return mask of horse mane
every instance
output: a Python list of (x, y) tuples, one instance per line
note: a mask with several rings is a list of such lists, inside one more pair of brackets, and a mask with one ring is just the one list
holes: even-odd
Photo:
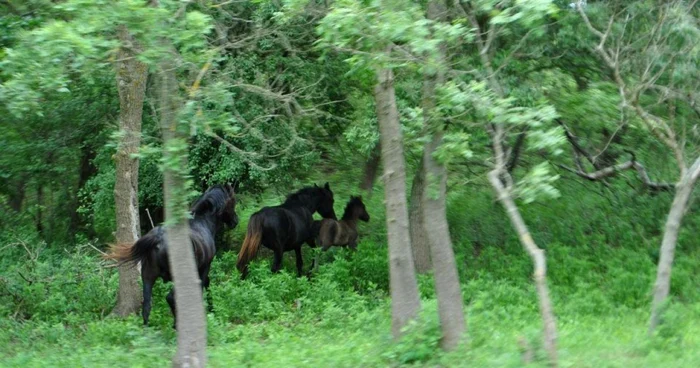
[(360, 197), (351, 196), (350, 200), (347, 204), (344, 210), (343, 216), (342, 216), (341, 220), (347, 220), (351, 219), (354, 208), (363, 204), (363, 203)]
[(310, 187), (305, 187), (292, 194), (289, 194), (283, 204), (286, 205), (296, 203), (305, 204), (309, 202), (311, 198), (315, 198), (314, 194), (321, 188), (313, 186), (308, 186)]
[(195, 215), (203, 215), (209, 213), (220, 213), (225, 208), (226, 204), (230, 197), (223, 185), (215, 185), (208, 189), (191, 207), (191, 212)]

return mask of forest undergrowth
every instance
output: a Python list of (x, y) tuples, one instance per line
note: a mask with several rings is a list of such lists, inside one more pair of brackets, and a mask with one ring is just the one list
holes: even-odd
[[(261, 205), (274, 203), (281, 198), (275, 195), (264, 196), (260, 202), (246, 198), (238, 210), (242, 223), (225, 238), (232, 248), (221, 251), (213, 264), (211, 290), (215, 310), (208, 314), (209, 365), (213, 367), (249, 366), (262, 367), (376, 367), (393, 366), (496, 367), (545, 366), (545, 355), (540, 345), (541, 324), (531, 274), (532, 266), (487, 187), (476, 184), (450, 191), (448, 217), (457, 255), (468, 326), (467, 340), (454, 352), (444, 353), (438, 348), (439, 333), (433, 282), (429, 274), (418, 278), (424, 307), (420, 318), (397, 344), (391, 338), (385, 222), (381, 187), (365, 200), (373, 220), (360, 226), (361, 240), (357, 252), (339, 249), (323, 254), (320, 270), (310, 278), (295, 278), (293, 253), (285, 255), (283, 273), (271, 275), (269, 252), (261, 251), (247, 280), (241, 281), (235, 267), (236, 251), (244, 235), (248, 217)], [(673, 271), (672, 296), (663, 325), (653, 337), (647, 337), (650, 297), (662, 224), (671, 197), (665, 194), (641, 199), (633, 189), (617, 191), (561, 181), (562, 197), (555, 201), (529, 204), (524, 211), (536, 241), (547, 250), (550, 283), (559, 329), (561, 367), (700, 367), (700, 269), (700, 257), (693, 234), (699, 223), (697, 216), (690, 213), (681, 233), (679, 254)], [(4, 367), (168, 367), (177, 342), (170, 312), (164, 298), (171, 285), (156, 284), (150, 327), (144, 328), (138, 315), (122, 321), (108, 315), (115, 302), (118, 274), (100, 259), (98, 250), (105, 246), (84, 241), (81, 246), (69, 248), (37, 241), (29, 229), (2, 233), (0, 269), (0, 365)], [(356, 183), (334, 182), (337, 212), (342, 210)], [(309, 269), (314, 252), (305, 247), (305, 268)]]

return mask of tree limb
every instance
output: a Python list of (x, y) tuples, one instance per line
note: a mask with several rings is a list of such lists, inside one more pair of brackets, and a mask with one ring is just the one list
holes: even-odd
[(519, 158), (523, 148), (527, 134), (528, 126), (524, 126), (518, 134), (515, 142), (513, 146), (509, 151), (507, 156), (509, 158), (507, 163), (506, 170), (510, 173), (512, 173), (518, 163)]
[(588, 173), (581, 170), (577, 170), (561, 165), (557, 165), (564, 169), (590, 181), (598, 181), (617, 174), (622, 171), (632, 169), (636, 170), (640, 179), (647, 188), (656, 191), (672, 191), (676, 188), (674, 184), (661, 182), (653, 182), (648, 175), (645, 168), (641, 163), (637, 162), (633, 152), (628, 152), (633, 156), (629, 161), (619, 164), (600, 169), (592, 173)]

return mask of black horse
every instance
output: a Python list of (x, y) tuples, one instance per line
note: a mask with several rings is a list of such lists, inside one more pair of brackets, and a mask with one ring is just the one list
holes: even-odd
[[(235, 191), (229, 184), (214, 186), (207, 190), (194, 204), (191, 208), (193, 218), (189, 220), (190, 235), (196, 260), (198, 272), (203, 289), (208, 289), (210, 281), (208, 276), (211, 264), (216, 252), (215, 237), (224, 224), (233, 229), (238, 223), (238, 217), (235, 211)], [(128, 262), (141, 262), (141, 275), (143, 283), (143, 306), (142, 313), (144, 325), (148, 325), (151, 308), (152, 290), (155, 281), (160, 277), (165, 283), (172, 280), (167, 252), (168, 248), (165, 237), (165, 230), (161, 225), (154, 228), (133, 244), (120, 244), (113, 246), (106, 257), (123, 263)], [(175, 310), (174, 289), (165, 297), (175, 318)], [(212, 305), (210, 295), (206, 298), (210, 309)]]
[(279, 272), (284, 252), (294, 250), (296, 254), (296, 263), (298, 276), (302, 275), (303, 260), (300, 247), (312, 237), (313, 212), (318, 212), (322, 217), (336, 219), (333, 207), (334, 201), (332, 192), (328, 183), (325, 183), (324, 187), (315, 186), (304, 188), (293, 194), (289, 195), (282, 205), (271, 207), (265, 207), (252, 215), (248, 224), (246, 236), (238, 256), (237, 267), (244, 279), (247, 275), (249, 262), (255, 257), (261, 243), (266, 247), (274, 251), (274, 260), (271, 268), (274, 273)]

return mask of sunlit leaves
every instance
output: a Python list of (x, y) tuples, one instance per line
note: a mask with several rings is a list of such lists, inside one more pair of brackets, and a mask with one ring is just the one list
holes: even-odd
[(90, 76), (100, 70), (110, 68), (120, 44), (116, 37), (117, 26), (125, 25), (136, 38), (140, 45), (124, 45), (128, 47), (139, 48), (138, 58), (147, 63), (154, 64), (164, 57), (172, 57), (172, 53), (163, 46), (163, 39), (169, 39), (180, 51), (181, 62), (185, 65), (200, 65), (209, 55), (203, 51), (208, 47), (205, 36), (213, 28), (210, 17), (195, 11), (184, 12), (182, 17), (173, 17), (183, 4), (175, 1), (160, 1), (160, 7), (152, 7), (145, 1), (101, 1), (71, 0), (54, 5), (54, 11), (61, 16), (20, 35), (17, 44), (11, 49), (6, 49), (6, 54), (0, 65), (6, 81), (1, 88), (0, 97), (14, 114), (41, 113), (41, 100), (46, 94), (70, 92), (70, 85), (78, 78), (89, 80)]
[(442, 143), (435, 151), (434, 156), (437, 160), (447, 166), (452, 162), (461, 160), (472, 159), (473, 153), (470, 147), (470, 140), (471, 136), (467, 133), (462, 131), (457, 131), (455, 132), (449, 132), (444, 135)]
[(551, 0), (517, 0), (513, 1), (495, 0), (481, 0), (476, 2), (477, 9), (488, 11), (492, 16), (490, 23), (500, 25), (510, 23), (518, 22), (526, 26), (531, 26), (540, 21), (546, 16), (551, 14), (555, 14), (558, 10)]
[[(426, 19), (422, 8), (411, 2), (393, 2), (345, 0), (337, 2), (318, 27), (321, 37), (319, 41), (320, 46), (347, 52), (352, 55), (351, 62), (356, 65), (366, 63), (372, 64), (392, 62), (383, 51), (386, 46), (392, 44), (405, 47), (407, 52), (420, 57), (427, 56), (429, 60), (437, 55), (439, 44), (443, 42), (453, 42), (461, 38), (467, 39), (472, 36), (470, 30), (460, 24), (439, 23)], [(409, 63), (405, 60), (399, 63)]]
[(552, 199), (560, 197), (559, 191), (552, 185), (560, 176), (552, 174), (548, 163), (544, 162), (537, 165), (530, 170), (523, 179), (521, 179), (518, 183), (516, 191), (516, 195), (526, 203), (531, 203), (538, 200)]

